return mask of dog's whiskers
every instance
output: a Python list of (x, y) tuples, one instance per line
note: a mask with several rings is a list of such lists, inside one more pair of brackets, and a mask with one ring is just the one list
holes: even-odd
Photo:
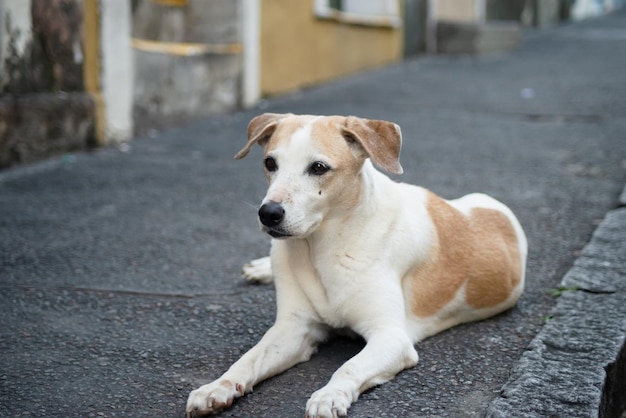
[(258, 205), (251, 203), (245, 200), (242, 200), (240, 201), (248, 206), (252, 207), (255, 211), (258, 210)]

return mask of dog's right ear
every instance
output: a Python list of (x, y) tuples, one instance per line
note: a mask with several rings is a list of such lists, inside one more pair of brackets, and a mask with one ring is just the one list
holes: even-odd
[(263, 147), (273, 133), (281, 119), (287, 116), (287, 114), (266, 113), (253, 118), (250, 122), (247, 130), (248, 136), (248, 140), (244, 147), (235, 155), (234, 159), (240, 159), (246, 156), (249, 152), (252, 146), (257, 143)]

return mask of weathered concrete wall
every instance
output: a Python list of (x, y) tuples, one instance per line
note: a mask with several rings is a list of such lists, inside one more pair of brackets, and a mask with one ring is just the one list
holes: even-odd
[(135, 69), (134, 100), (134, 114), (139, 134), (153, 127), (158, 128), (162, 126), (235, 108), (239, 105), (242, 73), (241, 39), (241, 6), (239, 1), (227, 0), (183, 0), (174, 5), (168, 5), (149, 0), (138, 0), (133, 15), (133, 38)]
[(17, 94), (50, 91), (83, 91), (81, 38), (82, 4), (81, 0), (57, 0), (41, 1), (3, 0), (2, 48), (0, 66), (0, 92)]
[(0, 99), (0, 168), (8, 167), (15, 164), (32, 162), (52, 156), (68, 152), (86, 149), (94, 145), (94, 103), (90, 96), (84, 93), (67, 94), (62, 92), (55, 93), (11, 95), (3, 95)]
[(130, 52), (130, 3), (126, 0), (0, 0), (0, 168), (23, 162), (28, 162), (65, 152), (88, 148), (96, 144), (115, 143), (129, 139), (132, 134), (132, 56)]
[(0, 169), (17, 163), (33, 161), (60, 153), (89, 147), (94, 141), (94, 106), (90, 97), (84, 93), (82, 39), (82, 0), (0, 0), (0, 124)]
[(22, 77), (20, 73), (26, 66), (22, 63), (30, 54), (32, 42), (32, 30), (31, 7), (30, 0), (4, 0), (0, 2), (1, 23), (0, 21), (0, 92), (5, 93), (15, 89), (16, 90), (26, 89), (26, 86), (21, 86)]

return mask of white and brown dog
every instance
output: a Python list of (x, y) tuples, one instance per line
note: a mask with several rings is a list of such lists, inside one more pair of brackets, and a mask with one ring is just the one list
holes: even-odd
[(277, 304), (276, 321), (259, 342), (218, 379), (191, 392), (187, 404), (187, 415), (196, 416), (214, 413), (230, 406), (234, 399), (250, 392), (256, 383), (309, 359), (331, 330), (349, 328), (367, 341), (363, 350), (340, 367), (325, 386), (314, 393), (306, 404), (306, 417), (334, 417), (346, 415), (349, 407), (364, 390), (389, 380), (402, 370), (414, 366), (419, 359), (413, 344), (457, 324), (488, 318), (513, 306), (523, 291), (527, 248), (526, 236), (515, 216), (505, 205), (483, 194), (471, 194), (456, 200), (447, 201), (420, 187), (395, 182), (374, 168), (373, 164), (390, 173), (400, 174), (401, 130), (395, 123), (354, 117), (264, 114), (253, 119), (248, 126), (248, 142), (235, 158), (243, 158), (255, 143), (264, 147), (264, 166), (269, 188), (260, 208), (259, 217), (263, 231), (274, 238), (270, 258), (259, 259), (246, 267), (246, 274), (256, 280), (274, 276)]

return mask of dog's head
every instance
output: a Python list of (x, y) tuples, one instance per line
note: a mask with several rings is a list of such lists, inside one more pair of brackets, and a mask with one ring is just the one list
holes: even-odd
[(264, 147), (264, 166), (269, 188), (259, 210), (259, 217), (263, 230), (274, 238), (304, 238), (317, 229), (329, 215), (344, 214), (357, 204), (363, 186), (362, 169), (365, 161), (369, 158), (380, 168), (394, 174), (402, 173), (399, 157), (401, 145), (401, 132), (399, 126), (390, 122), (353, 117), (280, 114), (267, 113), (253, 118), (248, 127), (248, 143), (235, 155), (236, 159), (244, 158), (255, 143)]

